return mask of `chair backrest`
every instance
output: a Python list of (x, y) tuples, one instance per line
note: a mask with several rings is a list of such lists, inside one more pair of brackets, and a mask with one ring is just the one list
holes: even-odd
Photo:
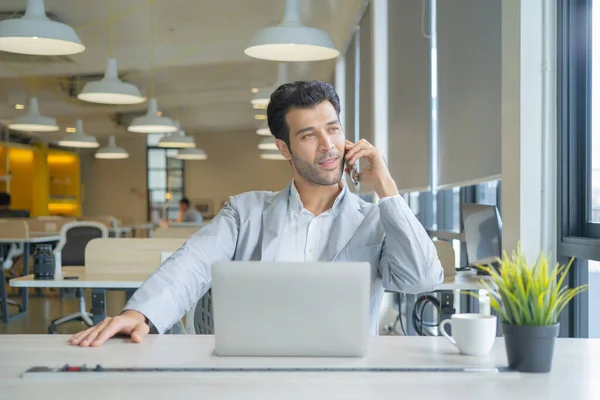
[(29, 231), (28, 226), (26, 221), (22, 219), (0, 219), (0, 237), (5, 238), (25, 238), (29, 237)]
[(61, 252), (61, 261), (63, 266), (84, 266), (86, 263), (86, 247), (93, 239), (100, 238), (108, 238), (108, 230), (105, 225), (97, 222), (89, 221), (73, 221), (63, 225), (61, 229), (61, 238), (56, 250)]
[(96, 273), (152, 273), (161, 265), (161, 252), (173, 252), (179, 249), (185, 242), (185, 238), (171, 238), (167, 239), (147, 238), (111, 238), (109, 239), (98, 239), (92, 240), (86, 248), (86, 271)]
[(193, 326), (195, 334), (201, 334), (210, 335), (214, 334), (213, 307), (213, 305), (211, 289), (209, 289), (205, 295), (198, 301), (193, 309), (194, 310), (193, 317)]
[(456, 274), (456, 267), (455, 252), (453, 247), (451, 243), (446, 241), (434, 240), (433, 242), (436, 248), (437, 254), (443, 269), (445, 278), (455, 276)]
[(99, 222), (105, 225), (109, 229), (118, 227), (119, 226), (118, 222), (116, 218), (111, 216), (85, 216), (80, 218), (81, 221), (92, 221)]
[(154, 238), (189, 238), (199, 230), (199, 227), (181, 227), (177, 228), (158, 228), (154, 230), (153, 235)]

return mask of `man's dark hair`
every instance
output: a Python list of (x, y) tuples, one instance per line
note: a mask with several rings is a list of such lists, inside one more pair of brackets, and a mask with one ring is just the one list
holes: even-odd
[(184, 204), (188, 206), (190, 206), (190, 202), (189, 199), (184, 197), (180, 200), (180, 204)]
[(0, 192), (0, 207), (9, 207), (11, 204), (11, 195), (5, 192)]
[(283, 140), (287, 145), (290, 151), (289, 127), (286, 122), (285, 118), (288, 111), (292, 108), (312, 108), (318, 105), (324, 101), (329, 101), (333, 106), (339, 118), (340, 110), (340, 104), (339, 97), (330, 83), (315, 81), (297, 81), (280, 85), (271, 95), (269, 104), (267, 110), (267, 116), (269, 128), (273, 136), (278, 139)]

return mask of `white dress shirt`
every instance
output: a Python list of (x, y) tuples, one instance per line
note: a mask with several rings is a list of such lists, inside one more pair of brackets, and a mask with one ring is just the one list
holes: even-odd
[[(327, 249), (328, 239), (331, 235), (331, 228), (335, 217), (341, 208), (341, 203), (344, 197), (345, 191), (341, 190), (334, 202), (332, 208), (316, 216), (304, 207), (294, 181), (292, 181), (288, 203), (288, 211), (286, 218), (285, 228), (281, 234), (285, 237), (279, 250), (277, 260), (290, 262), (333, 261), (329, 259), (323, 259), (324, 250)], [(380, 200), (380, 203), (390, 198), (387, 197)]]

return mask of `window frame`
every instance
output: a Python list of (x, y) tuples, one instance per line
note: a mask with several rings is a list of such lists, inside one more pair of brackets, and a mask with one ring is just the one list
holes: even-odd
[[(153, 203), (152, 196), (153, 191), (163, 190), (167, 193), (175, 191), (177, 192), (181, 192), (183, 198), (185, 195), (185, 163), (182, 159), (181, 168), (174, 168), (168, 164), (168, 150), (178, 150), (176, 149), (159, 147), (154, 145), (148, 145), (146, 142), (146, 148), (147, 160), (146, 164), (147, 168), (146, 177), (147, 199), (147, 216), (150, 221), (152, 217), (152, 207)], [(165, 158), (164, 168), (152, 168), (148, 165), (150, 152), (156, 150), (162, 150)], [(149, 175), (151, 171), (165, 171), (165, 177), (164, 188), (150, 188)], [(170, 171), (176, 171), (181, 169), (181, 187), (171, 188), (168, 185)], [(168, 218), (169, 213), (178, 210), (179, 204), (171, 204), (167, 209), (167, 213), (166, 217)], [(161, 219), (162, 217), (162, 210), (161, 212)]]
[(588, 221), (591, 198), (591, 155), (589, 151), (591, 143), (591, 8), (592, 0), (564, 0), (558, 3), (557, 34), (557, 111), (558, 187), (559, 191), (558, 202), (558, 252), (560, 256), (600, 261), (600, 224)]

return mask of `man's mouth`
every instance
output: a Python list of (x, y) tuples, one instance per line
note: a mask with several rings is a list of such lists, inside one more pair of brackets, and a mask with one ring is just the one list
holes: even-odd
[(336, 166), (337, 165), (338, 157), (331, 157), (333, 158), (329, 158), (319, 163), (319, 165), (320, 165), (326, 168), (331, 168)]

